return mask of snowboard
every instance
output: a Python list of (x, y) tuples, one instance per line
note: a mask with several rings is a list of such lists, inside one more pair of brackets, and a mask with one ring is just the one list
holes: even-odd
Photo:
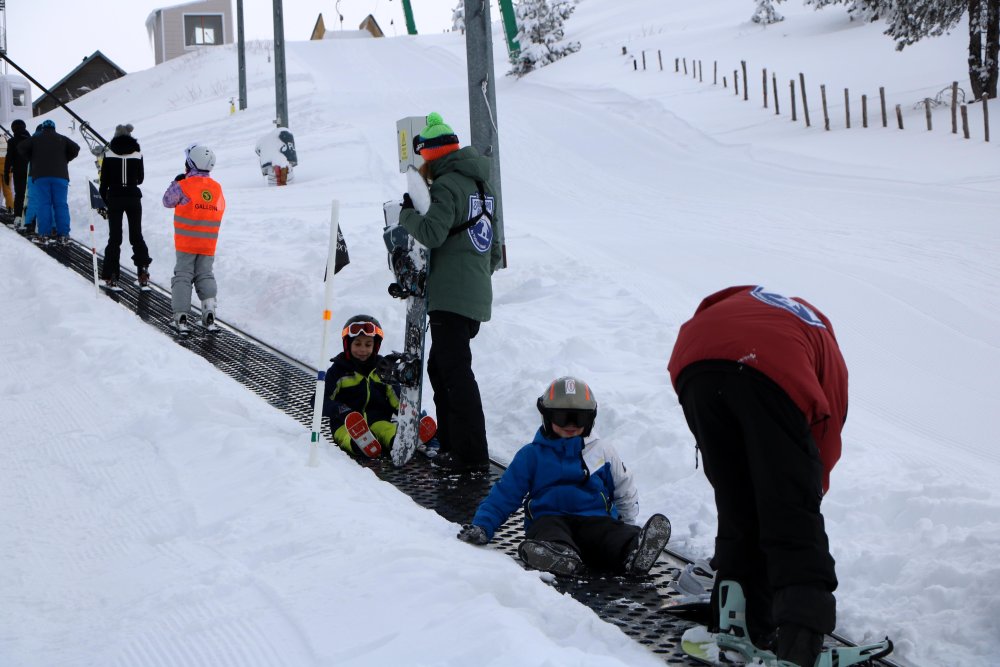
[(381, 445), (371, 431), (367, 422), (362, 414), (358, 412), (352, 412), (345, 416), (345, 426), (350, 436), (354, 442), (363, 453), (370, 458), (378, 458), (381, 453)]
[[(380, 370), (385, 381), (400, 385), (397, 431), (391, 453), (393, 464), (398, 467), (408, 462), (420, 443), (421, 402), (427, 310), (425, 287), (430, 252), (399, 225), (401, 201), (388, 201), (383, 206), (385, 227), (383, 237), (389, 256), (389, 261), (395, 280), (389, 287), (389, 294), (395, 298), (404, 299), (406, 304), (406, 321), (403, 340), (403, 350), (385, 356)], [(412, 166), (406, 171), (408, 192), (418, 213), (425, 214), (430, 206), (430, 197), (427, 185), (416, 169)]]

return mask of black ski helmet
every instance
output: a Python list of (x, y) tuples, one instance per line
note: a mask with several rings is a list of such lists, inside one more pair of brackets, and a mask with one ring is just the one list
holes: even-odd
[(342, 332), (343, 349), (347, 357), (351, 359), (350, 348), (350, 340), (358, 335), (370, 335), (374, 338), (373, 354), (378, 354), (384, 336), (383, 331), (379, 322), (376, 318), (366, 314), (358, 314), (348, 319), (345, 323)]
[(591, 434), (596, 417), (598, 405), (595, 396), (587, 383), (579, 378), (568, 376), (563, 376), (551, 382), (545, 392), (538, 398), (537, 407), (543, 418), (544, 433), (548, 437), (557, 437), (552, 428), (553, 420), (557, 425), (564, 426), (571, 422), (584, 429), (582, 434), (585, 438)]

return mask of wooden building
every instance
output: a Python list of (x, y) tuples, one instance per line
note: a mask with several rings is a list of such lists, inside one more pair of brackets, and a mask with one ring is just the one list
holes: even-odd
[(154, 52), (154, 58), (157, 65), (200, 48), (234, 43), (233, 13), (231, 0), (194, 0), (194, 1), (154, 10), (147, 18), (145, 23)]
[(98, 88), (105, 83), (124, 76), (126, 72), (106, 57), (100, 50), (85, 58), (80, 64), (61, 80), (49, 88), (52, 95), (43, 94), (32, 103), (32, 115), (36, 116), (49, 112), (59, 106), (53, 96), (63, 102), (67, 103)]
[(384, 34), (377, 22), (372, 15), (368, 15), (361, 23), (358, 30), (328, 30), (325, 25), (322, 12), (320, 13), (315, 24), (309, 40), (317, 40), (337, 38), (372, 37), (384, 37)]

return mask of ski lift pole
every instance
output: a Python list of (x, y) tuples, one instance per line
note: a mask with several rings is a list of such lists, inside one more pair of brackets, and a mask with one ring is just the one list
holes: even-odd
[(88, 122), (84, 120), (79, 116), (55, 95), (41, 84), (22, 68), (12, 61), (5, 52), (0, 52), (0, 59), (6, 62), (23, 75), (33, 84), (49, 96), (64, 110), (80, 123), (80, 131), (82, 135), (87, 143), (91, 153), (95, 156), (101, 155), (108, 143), (101, 135), (91, 128)]
[(323, 330), (317, 366), (317, 376), (314, 399), (310, 452), (308, 466), (315, 467), (319, 466), (318, 454), (319, 442), (322, 436), (322, 414), (325, 385), (326, 352), (327, 340), (331, 317), (331, 308), (333, 279), (336, 271), (336, 262), (339, 233), (339, 200), (334, 199), (331, 206), (330, 235), (325, 281), (324, 301), (322, 314), (323, 324)]

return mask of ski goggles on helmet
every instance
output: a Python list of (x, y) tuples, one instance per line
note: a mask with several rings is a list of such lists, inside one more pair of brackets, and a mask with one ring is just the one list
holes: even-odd
[(342, 337), (355, 337), (360, 335), (384, 337), (383, 332), (377, 324), (369, 321), (351, 322), (342, 330)]
[(581, 428), (586, 429), (592, 426), (595, 418), (595, 412), (591, 410), (569, 409), (550, 409), (548, 412), (551, 423), (561, 427), (575, 426)]

